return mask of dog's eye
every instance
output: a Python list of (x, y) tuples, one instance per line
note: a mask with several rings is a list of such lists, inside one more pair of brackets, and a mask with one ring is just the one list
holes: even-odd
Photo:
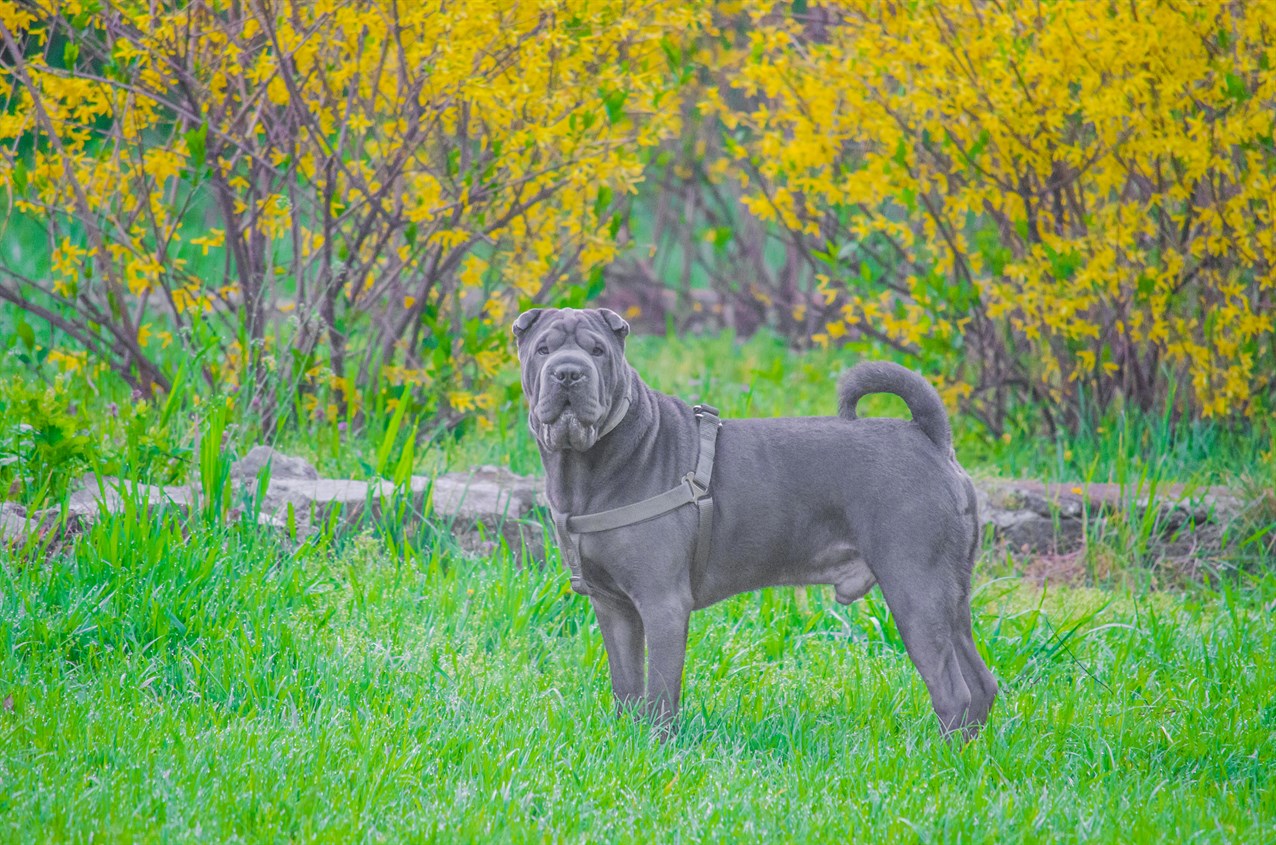
[(544, 345), (540, 345), (536, 350), (536, 355), (547, 355), (549, 351), (548, 346)]
[(592, 350), (591, 354), (596, 357), (600, 357), (605, 354), (605, 350), (601, 345), (597, 345)]

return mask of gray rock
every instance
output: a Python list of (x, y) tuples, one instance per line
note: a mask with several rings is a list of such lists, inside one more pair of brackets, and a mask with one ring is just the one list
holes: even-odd
[(192, 487), (183, 485), (163, 486), (138, 483), (109, 476), (97, 477), (90, 474), (81, 479), (81, 487), (71, 493), (67, 501), (67, 513), (74, 517), (91, 520), (96, 518), (102, 510), (112, 514), (124, 510), (126, 502), (135, 500), (152, 508), (172, 506), (189, 509), (195, 502), (198, 496)]
[[(536, 510), (542, 495), (542, 481), (519, 476), (503, 468), (484, 466), (465, 473), (450, 473), (435, 477), (413, 476), (406, 491), (409, 506), (403, 513), (404, 519), (431, 519), (450, 532), (462, 548), (472, 553), (489, 554), (503, 540), (519, 558), (544, 559), (545, 537)], [(384, 506), (397, 494), (394, 485), (389, 481), (373, 482), (326, 479), (277, 479), (272, 477), (260, 506), (259, 522), (282, 527), (287, 524), (289, 505), (299, 535), (307, 535), (339, 509), (339, 521), (346, 527), (381, 518)]]
[[(429, 517), (453, 533), (462, 549), (487, 554), (503, 540), (520, 557), (544, 558), (545, 539), (537, 511), (542, 495), (542, 481), (519, 476), (503, 468), (486, 466), (463, 473), (450, 473), (437, 478), (413, 477), (406, 491), (407, 503), (401, 518), (414, 521)], [(265, 447), (257, 447), (231, 468), (236, 507), (255, 492), (259, 474), (268, 461), (271, 467), (271, 478), (256, 509), (258, 523), (285, 530), (291, 521), (299, 537), (306, 537), (336, 514), (340, 527), (347, 528), (382, 518), (384, 506), (395, 498), (396, 490), (391, 482), (320, 478), (311, 464)], [(82, 529), (104, 513), (119, 513), (134, 496), (151, 508), (176, 506), (186, 510), (198, 505), (201, 494), (198, 484), (177, 487), (137, 484), (110, 477), (85, 476), (68, 499), (67, 512)], [(17, 535), (30, 529), (16, 505), (4, 512), (1, 533)]]
[(1011, 548), (1023, 552), (1039, 554), (1067, 554), (1079, 548), (1084, 542), (1085, 525), (1082, 521), (1068, 518), (1053, 519), (1030, 511), (1000, 512), (993, 521), (995, 537)]
[(290, 505), (293, 515), (293, 521), (299, 536), (306, 536), (316, 527), (330, 518), (334, 511), (339, 511), (338, 518), (345, 527), (356, 525), (366, 518), (375, 519), (380, 516), (382, 502), (394, 493), (394, 485), (390, 482), (369, 482), (340, 479), (276, 479), (272, 477), (259, 508), (259, 523), (286, 527)]
[(12, 539), (18, 539), (28, 534), (28, 525), (30, 521), (24, 508), (14, 503), (6, 502), (0, 504), (0, 543), (6, 542)]
[(271, 480), (317, 480), (321, 477), (313, 465), (301, 458), (284, 454), (270, 447), (259, 445), (250, 450), (244, 458), (233, 463), (230, 470), (230, 476), (233, 481), (256, 481), (264, 467), (269, 463)]
[(432, 490), (432, 504), (434, 513), (456, 520), (495, 522), (511, 517), (521, 517), (531, 512), (542, 495), (543, 481), (516, 475), (507, 469), (490, 466), (480, 466), (469, 472), (444, 474), (434, 479)]
[(437, 520), (446, 524), (463, 548), (478, 553), (488, 553), (501, 538), (521, 560), (525, 555), (539, 561), (544, 560), (545, 538), (538, 511), (543, 509), (543, 479), (518, 476), (504, 467), (480, 466), (468, 472), (443, 474), (432, 480), (415, 476), (412, 483), (428, 485), (430, 493), (427, 511)]
[[(1180, 552), (1187, 542), (1198, 554), (1216, 554), (1220, 549), (1225, 527), (1241, 512), (1237, 498), (1224, 488), (1196, 488), (1183, 485), (1163, 485), (1151, 497), (1117, 484), (1047, 484), (1023, 480), (975, 479), (981, 523), (992, 526), (994, 537), (1012, 548), (1035, 554), (1067, 554), (1080, 548), (1089, 536), (1099, 536), (1107, 522), (1122, 516), (1141, 521), (1153, 507), (1157, 529), (1152, 541), (1167, 553)], [(1196, 540), (1184, 540), (1190, 534)]]
[[(259, 471), (269, 462), (272, 476), (257, 511), (260, 524), (286, 529), (290, 508), (298, 536), (306, 536), (338, 512), (342, 528), (383, 518), (396, 495), (407, 496), (393, 518), (409, 521), (428, 519), (450, 532), (465, 551), (487, 555), (504, 542), (520, 559), (544, 560), (546, 509), (541, 478), (520, 476), (502, 467), (486, 466), (435, 477), (413, 476), (406, 491), (396, 491), (392, 482), (323, 479), (309, 462), (259, 446), (231, 468), (236, 506), (255, 493)], [(1243, 503), (1227, 489), (1165, 485), (1151, 500), (1114, 484), (1069, 485), (995, 479), (974, 480), (980, 520), (998, 542), (1026, 555), (1067, 556), (1121, 519), (1143, 519), (1149, 507), (1156, 508), (1156, 530), (1150, 542), (1156, 555), (1206, 558), (1217, 555), (1227, 541), (1229, 523), (1243, 511)], [(117, 513), (133, 498), (152, 508), (177, 507), (188, 511), (200, 501), (199, 485), (157, 486), (87, 475), (68, 498), (66, 525), (81, 531), (104, 511)], [(29, 535), (61, 517), (57, 508), (28, 516), (19, 505), (0, 503), (0, 542)]]

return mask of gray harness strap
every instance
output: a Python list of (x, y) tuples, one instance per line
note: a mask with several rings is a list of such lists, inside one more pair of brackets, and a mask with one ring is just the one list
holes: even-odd
[(550, 510), (564, 559), (569, 570), (572, 589), (580, 595), (591, 595), (581, 571), (580, 534), (599, 532), (640, 523), (672, 511), (684, 505), (693, 503), (697, 505), (699, 526), (694, 553), (694, 572), (701, 572), (708, 558), (712, 533), (713, 503), (708, 495), (716, 449), (716, 439), (721, 422), (716, 407), (701, 403), (693, 408), (699, 423), (699, 453), (695, 470), (686, 474), (679, 486), (639, 502), (591, 514), (572, 515)]

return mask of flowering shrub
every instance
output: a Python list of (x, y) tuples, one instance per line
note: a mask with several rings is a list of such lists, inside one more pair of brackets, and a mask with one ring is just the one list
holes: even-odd
[[(1053, 429), (1101, 410), (1135, 407), (1191, 417), (1253, 416), (1273, 410), (1276, 80), (1268, 47), (1276, 0), (1172, 2), (860, 0), (793, 5), (584, 2), (431, 4), (313, 2), (109, 4), (0, 1), (1, 183), (12, 197), (5, 244), (42, 239), (47, 267), (0, 254), (0, 298), (17, 303), (79, 345), (47, 356), (66, 372), (104, 360), (146, 393), (186, 377), (233, 389), (270, 421), (279, 410), (335, 418), (357, 412), (366, 384), (452, 419), (508, 401), (508, 316), (533, 300), (576, 305), (598, 290), (603, 266), (651, 285), (681, 280), (681, 307), (693, 311), (692, 280), (727, 291), (759, 321), (818, 343), (885, 343), (935, 374), (945, 395), (1002, 434), (1012, 408), (1029, 406)], [(653, 173), (644, 197), (652, 221), (626, 221), (620, 206)], [(617, 263), (622, 241), (641, 246)]]
[(787, 261), (802, 260), (820, 304), (834, 307), (814, 337), (827, 344), (861, 336), (887, 343), (948, 376), (946, 392), (1000, 431), (1013, 399), (1031, 400), (1051, 427), (1113, 404), (1210, 417), (1270, 412), (1273, 408), (1276, 211), (1276, 77), (1271, 68), (1276, 3), (1051, 0), (955, 3), (847, 0), (784, 14), (753, 12), (736, 39), (704, 47), (719, 71), (697, 105), (722, 121), (731, 168), (717, 168), (750, 216), (785, 235)]
[[(641, 179), (641, 150), (678, 129), (678, 112), (661, 106), (673, 80), (662, 41), (694, 26), (696, 14), (677, 2), (444, 3), (228, 2), (121, 4), (0, 0), (0, 98), (0, 182), (13, 199), (5, 241), (45, 241), (50, 266), (31, 270), (6, 249), (0, 295), (54, 326), (144, 391), (171, 388), (176, 359), (213, 387), (234, 388), (271, 420), (281, 406), (325, 413), (308, 384), (321, 386), (346, 407), (360, 399), (355, 382), (414, 391), (446, 416), (497, 403), (494, 375), (508, 364), (508, 315), (531, 300), (582, 298), (585, 285), (615, 253), (613, 205)], [(293, 406), (296, 387), (308, 398)]]

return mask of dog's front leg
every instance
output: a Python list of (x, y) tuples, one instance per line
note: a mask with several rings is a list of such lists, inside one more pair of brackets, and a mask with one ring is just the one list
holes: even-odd
[(685, 600), (676, 596), (666, 596), (651, 602), (640, 604), (639, 609), (645, 631), (648, 656), (648, 677), (646, 695), (646, 711), (661, 724), (671, 724), (678, 709), (687, 642), (689, 621), (692, 603), (688, 596)]
[(602, 633), (610, 670), (612, 688), (618, 710), (624, 710), (641, 702), (644, 690), (644, 630), (642, 620), (637, 610), (626, 597), (609, 595), (604, 596), (594, 595), (590, 597)]

